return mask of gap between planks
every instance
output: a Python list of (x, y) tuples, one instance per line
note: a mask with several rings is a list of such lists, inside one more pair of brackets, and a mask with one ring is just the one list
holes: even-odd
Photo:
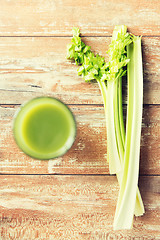
[[(65, 176), (63, 177), (68, 176), (88, 176), (93, 177), (91, 176), (106, 177), (116, 177), (116, 175), (114, 174), (65, 174), (61, 173), (45, 174), (22, 174), (24, 173), (20, 174), (14, 174), (10, 173), (12, 174), (6, 173), (8, 174), (4, 173), (5, 174), (1, 173), (0, 172), (0, 176)], [(160, 177), (160, 174), (139, 174), (140, 177)]]
[[(92, 103), (86, 104), (87, 103), (81, 104), (82, 103), (78, 104), (74, 103), (76, 104), (66, 104), (69, 106), (94, 106), (95, 108), (95, 106), (99, 107), (103, 107), (105, 105), (101, 104), (95, 104), (97, 103), (93, 104), (90, 104)], [(1, 104), (0, 102), (0, 107), (9, 108), (14, 108), (14, 106), (21, 106), (21, 104), (15, 104), (17, 103), (13, 104), (14, 103), (8, 104), (3, 104), (5, 103)], [(160, 104), (156, 104), (158, 103), (154, 104), (143, 104), (143, 106), (151, 106), (160, 107)], [(128, 104), (123, 104), (123, 106), (125, 106)]]
[[(11, 36), (3, 35), (5, 36), (0, 36), (0, 38), (13, 38), (11, 37), (16, 38), (16, 37), (20, 38), (18, 37), (23, 38), (34, 38), (32, 37), (37, 38), (68, 38), (68, 37), (72, 38), (74, 36), (70, 35), (57, 35), (53, 36), (55, 35), (46, 36), (38, 35), (40, 36), (36, 35), (27, 35), (29, 36), (25, 35), (21, 36), (22, 35), (15, 35)], [(96, 38), (100, 38), (100, 37), (104, 38), (108, 37), (110, 38), (113, 36), (111, 35), (95, 35), (97, 36), (93, 35), (85, 35), (82, 34), (80, 35), (81, 37), (94, 38), (92, 37)], [(142, 34), (143, 39), (144, 37), (147, 38), (159, 38), (160, 36), (160, 35), (145, 35), (143, 36)]]

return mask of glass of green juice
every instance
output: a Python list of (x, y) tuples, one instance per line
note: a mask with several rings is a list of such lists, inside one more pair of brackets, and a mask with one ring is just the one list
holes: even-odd
[(76, 122), (73, 114), (66, 104), (59, 100), (55, 98), (51, 97), (37, 97), (27, 102), (21, 106), (15, 115), (13, 125), (13, 131), (15, 140), (21, 150), (25, 153), (33, 158), (44, 160), (48, 160), (64, 155), (71, 147), (74, 142), (76, 135)]

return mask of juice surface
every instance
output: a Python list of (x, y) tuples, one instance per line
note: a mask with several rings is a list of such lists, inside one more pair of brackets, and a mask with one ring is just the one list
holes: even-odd
[(75, 136), (75, 121), (73, 116), (71, 112), (66, 105), (56, 99), (47, 97), (40, 97), (32, 100), (22, 107), (16, 117), (14, 125), (14, 134), (16, 141), (21, 149), (26, 153), (34, 158), (47, 159), (53, 158), (64, 154), (71, 146), (74, 140)]
[(63, 146), (69, 136), (70, 132), (70, 125), (69, 121), (66, 115), (62, 110), (56, 106), (54, 106), (51, 104), (44, 104), (37, 107), (33, 108), (26, 116), (23, 123), (22, 129), (24, 138), (25, 138), (26, 142), (29, 146), (37, 151), (44, 153), (46, 153), (58, 150), (59, 148)]

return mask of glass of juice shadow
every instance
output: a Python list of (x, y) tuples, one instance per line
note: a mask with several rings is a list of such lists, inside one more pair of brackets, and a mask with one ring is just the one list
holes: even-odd
[(73, 114), (66, 104), (59, 100), (55, 98), (51, 97), (39, 97), (32, 99), (21, 106), (14, 116), (13, 127), (13, 132), (15, 140), (20, 149), (25, 153), (31, 157), (36, 159), (47, 160), (55, 158), (64, 155), (71, 147), (75, 140), (76, 134), (76, 122)]

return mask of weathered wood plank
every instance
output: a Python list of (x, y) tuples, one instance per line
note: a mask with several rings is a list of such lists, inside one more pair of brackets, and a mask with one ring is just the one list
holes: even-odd
[[(1, 140), (0, 153), (0, 173), (29, 174), (37, 173), (36, 174), (58, 173), (65, 174), (104, 174), (109, 173), (108, 169), (108, 165), (106, 160), (107, 156), (107, 151), (106, 147), (107, 143), (106, 138), (106, 132), (104, 112), (103, 106), (82, 106), (84, 105), (76, 106), (70, 106), (75, 115), (77, 123), (77, 137), (75, 143), (67, 154), (54, 160), (44, 161), (35, 160), (27, 156), (19, 150), (13, 139), (12, 129), (13, 117), (18, 107), (14, 105), (11, 106), (3, 105), (0, 109), (1, 114), (0, 123)], [(144, 107), (142, 132), (141, 151), (141, 155), (140, 174), (160, 174), (160, 121), (160, 106), (145, 105)]]
[(159, 34), (159, 25), (160, 17), (159, 13), (160, 9), (160, 5), (159, 0), (154, 0), (150, 1), (146, 0), (139, 1), (139, 0), (132, 1), (124, 0), (114, 0), (110, 1), (98, 0), (91, 0), (87, 1), (83, 0), (80, 1), (76, 0), (74, 2), (71, 0), (56, 1), (46, 0), (44, 5), (44, 1), (26, 1), (28, 0), (15, 1), (1, 0), (0, 17), (0, 35), (3, 36), (5, 35), (10, 36), (18, 35), (22, 36), (35, 35), (33, 36), (67, 35), (71, 35), (71, 29), (74, 25), (80, 27), (84, 35), (111, 35), (115, 25), (126, 24), (132, 33), (140, 35), (155, 35)]
[[(102, 103), (100, 92), (96, 83), (85, 83), (83, 79), (77, 76), (77, 67), (68, 60), (66, 60), (66, 45), (70, 42), (71, 38), (25, 38), (0, 38), (0, 96), (1, 94), (0, 103), (8, 104), (21, 103), (33, 97), (43, 95), (48, 95), (55, 96), (65, 101), (66, 103), (75, 104), (85, 103), (98, 104)], [(148, 38), (144, 37), (142, 41), (143, 47), (144, 79), (144, 104), (160, 104), (160, 96), (159, 92), (160, 86), (160, 78), (159, 80), (160, 72), (160, 39), (152, 37)], [(106, 51), (111, 40), (111, 38), (98, 37), (96, 38), (88, 37), (90, 38), (83, 38), (86, 44), (90, 44), (95, 53), (99, 53), (107, 58)]]
[(159, 224), (160, 214), (159, 195), (160, 193), (160, 177), (141, 177), (139, 181), (140, 183), (140, 189), (144, 203), (146, 212), (144, 216), (135, 218), (132, 230), (113, 231), (112, 227), (118, 193), (118, 186), (115, 176), (105, 176), (6, 176), (0, 175), (0, 229), (1, 239), (55, 239), (81, 239), (96, 240), (105, 239), (103, 240), (112, 239), (116, 240), (123, 239), (127, 239), (160, 240), (160, 234)]

